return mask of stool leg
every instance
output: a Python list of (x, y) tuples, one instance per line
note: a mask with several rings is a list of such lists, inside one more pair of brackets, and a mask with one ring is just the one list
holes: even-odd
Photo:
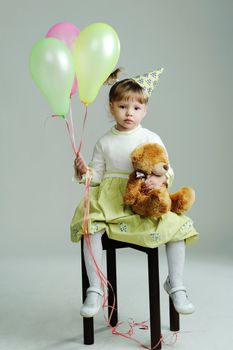
[(179, 331), (180, 329), (180, 321), (179, 314), (175, 309), (171, 298), (169, 296), (169, 307), (170, 323), (170, 330), (173, 331)]
[[(83, 326), (84, 340), (84, 344), (86, 345), (90, 345), (94, 344), (94, 321), (93, 317), (91, 318), (84, 318), (83, 316)], [(89, 286), (89, 283), (85, 265), (83, 250), (83, 240), (82, 238), (81, 245), (81, 257), (82, 277), (82, 294), (83, 302), (85, 301), (86, 295), (86, 291)]]
[[(113, 292), (110, 286), (108, 286), (109, 290), (108, 301), (108, 305), (110, 306), (108, 309), (108, 313), (109, 319), (112, 313), (112, 316), (110, 320), (110, 324), (113, 328), (117, 323), (118, 322), (117, 301), (117, 286), (116, 265), (116, 248), (106, 249), (107, 269), (107, 276), (108, 280), (113, 288)], [(115, 294), (115, 304), (114, 309), (113, 311), (112, 307), (114, 303), (114, 296)], [(114, 295), (113, 294), (114, 291)]]
[(149, 292), (150, 314), (150, 318), (151, 340), (151, 348), (157, 345), (156, 349), (161, 349), (161, 342), (159, 342), (161, 338), (161, 332), (160, 309), (160, 301), (159, 278), (159, 271), (158, 252), (158, 248), (151, 249), (148, 253), (148, 266), (149, 288)]

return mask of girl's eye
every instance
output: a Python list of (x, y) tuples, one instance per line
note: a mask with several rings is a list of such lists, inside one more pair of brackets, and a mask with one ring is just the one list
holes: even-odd
[(135, 110), (140, 110), (140, 107), (135, 107)]
[(126, 107), (124, 105), (120, 105), (119, 108), (124, 109)]

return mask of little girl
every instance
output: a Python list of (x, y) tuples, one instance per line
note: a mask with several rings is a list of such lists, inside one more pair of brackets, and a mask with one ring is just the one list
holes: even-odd
[[(97, 264), (101, 267), (102, 253), (102, 235), (105, 231), (109, 238), (152, 248), (165, 244), (168, 264), (168, 276), (164, 284), (165, 291), (171, 296), (176, 310), (182, 314), (190, 314), (194, 312), (194, 307), (187, 297), (186, 290), (183, 284), (183, 274), (185, 259), (185, 241), (196, 238), (198, 234), (194, 228), (192, 220), (183, 215), (170, 212), (166, 213), (160, 219), (142, 217), (132, 212), (131, 208), (123, 205), (123, 196), (128, 176), (133, 170), (130, 158), (131, 152), (139, 145), (145, 143), (158, 143), (165, 147), (158, 135), (142, 127), (141, 123), (146, 115), (148, 100), (162, 72), (161, 68), (138, 77), (116, 81), (109, 91), (109, 105), (110, 111), (115, 121), (115, 125), (99, 139), (95, 146), (91, 163), (87, 166), (81, 155), (77, 156), (74, 163), (76, 181), (84, 183), (88, 167), (92, 174), (90, 197), (90, 212), (88, 228), (92, 250)], [(87, 291), (86, 299), (79, 313), (84, 317), (92, 317), (97, 313), (100, 307), (102, 297), (101, 282), (92, 261), (91, 254), (84, 240), (84, 257), (90, 286)], [(81, 238), (83, 233), (82, 228), (84, 212), (82, 200), (75, 212), (71, 224), (71, 238), (73, 242), (78, 242)], [(173, 172), (171, 166), (166, 176), (159, 177), (152, 174), (145, 182), (145, 190), (149, 190), (160, 186), (165, 183), (170, 186), (173, 179)], [(119, 69), (108, 78), (107, 83), (117, 77)]]

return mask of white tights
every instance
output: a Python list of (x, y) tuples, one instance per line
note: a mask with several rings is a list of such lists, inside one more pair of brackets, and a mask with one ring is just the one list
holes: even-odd
[[(84, 248), (83, 248), (85, 264), (89, 283), (91, 287), (95, 287), (100, 289), (101, 285), (101, 282), (99, 277), (93, 264), (93, 259), (91, 255), (90, 251), (87, 247), (85, 239), (84, 240)], [(96, 264), (101, 268), (102, 264), (102, 253), (103, 251), (102, 242), (101, 238), (104, 232), (104, 230), (97, 233), (89, 235), (90, 239), (90, 243), (93, 254), (94, 255)]]
[[(185, 242), (183, 241), (171, 242), (166, 243), (166, 251), (168, 266), (168, 273), (170, 281), (171, 287), (179, 287), (183, 285), (183, 277), (185, 258)], [(90, 287), (95, 287), (100, 289), (101, 283), (99, 277), (93, 264), (92, 258), (84, 239), (84, 254), (85, 264), (89, 281)], [(94, 234), (90, 234), (90, 241), (93, 253), (97, 264), (101, 269), (102, 263), (102, 251), (103, 251), (101, 238), (104, 231), (99, 232)]]
[(170, 242), (166, 243), (166, 251), (168, 268), (168, 272), (171, 288), (183, 286), (183, 278), (185, 259), (185, 244), (184, 240), (180, 240), (182, 241)]

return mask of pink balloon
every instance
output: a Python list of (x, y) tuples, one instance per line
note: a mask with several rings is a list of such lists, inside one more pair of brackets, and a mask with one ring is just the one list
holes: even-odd
[(62, 41), (73, 51), (75, 39), (76, 39), (80, 32), (80, 29), (79, 29), (74, 25), (68, 22), (61, 22), (54, 24), (48, 31), (45, 37), (51, 37), (56, 38)]
[(72, 97), (75, 93), (77, 90), (77, 84), (78, 86), (77, 82), (77, 78), (75, 76), (74, 81), (70, 94), (70, 97)]
[[(68, 22), (63, 21), (65, 22), (60, 22), (53, 25), (48, 31), (46, 35), (47, 39), (49, 37), (56, 38), (59, 40), (63, 41), (70, 49), (73, 52), (75, 41), (78, 36), (81, 30), (74, 25)], [(72, 97), (77, 90), (77, 80), (75, 76), (73, 85), (71, 90), (70, 97)]]

